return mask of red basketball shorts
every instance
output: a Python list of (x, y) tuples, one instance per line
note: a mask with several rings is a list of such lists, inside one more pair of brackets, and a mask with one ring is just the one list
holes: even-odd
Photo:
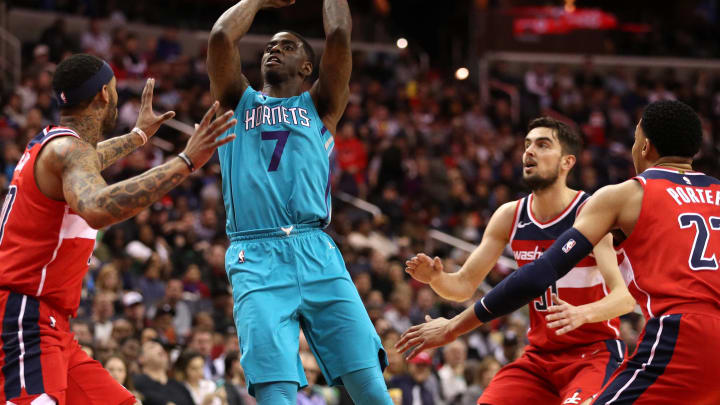
[(0, 403), (19, 405), (101, 405), (130, 405), (136, 402), (132, 394), (115, 381), (103, 367), (81, 350), (70, 331), (68, 317), (63, 315), (36, 298), (5, 290), (0, 290), (0, 315), (2, 319), (0, 326)]
[(618, 340), (606, 340), (589, 345), (572, 348), (565, 351), (543, 352), (528, 346), (523, 356), (502, 368), (496, 375), (478, 400), (478, 404), (502, 405), (509, 404), (541, 404), (545, 405), (568, 404), (580, 404), (597, 393), (622, 362), (626, 351), (624, 343)]
[(597, 396), (593, 404), (598, 405), (674, 405), (681, 404), (704, 405), (720, 405), (720, 316), (705, 314), (685, 313), (679, 314), (663, 315), (649, 320), (640, 338), (635, 352), (615, 373)]

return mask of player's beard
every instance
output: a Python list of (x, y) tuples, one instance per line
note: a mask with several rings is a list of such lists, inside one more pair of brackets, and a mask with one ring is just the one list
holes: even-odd
[(553, 172), (548, 175), (542, 176), (539, 172), (531, 175), (524, 175), (523, 179), (527, 186), (534, 192), (543, 190), (553, 185), (557, 180), (559, 176), (560, 162), (558, 162)]
[(113, 100), (108, 106), (107, 112), (103, 118), (102, 125), (102, 132), (101, 137), (112, 132), (116, 126), (118, 115), (117, 104), (117, 100)]

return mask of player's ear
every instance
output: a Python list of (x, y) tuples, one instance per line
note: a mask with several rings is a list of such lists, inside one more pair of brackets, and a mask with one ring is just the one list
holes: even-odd
[(102, 88), (100, 92), (100, 99), (105, 103), (109, 103), (111, 99), (110, 90), (111, 92), (109, 85), (105, 84)]
[(306, 60), (301, 66), (300, 71), (302, 75), (304, 78), (308, 78), (312, 74), (313, 70), (313, 63), (308, 60)]
[(562, 165), (565, 170), (571, 170), (574, 166), (576, 162), (576, 156), (574, 155), (566, 155), (562, 157)]

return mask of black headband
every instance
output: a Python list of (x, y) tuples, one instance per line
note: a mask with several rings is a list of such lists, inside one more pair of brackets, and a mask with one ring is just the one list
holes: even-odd
[(105, 61), (103, 64), (97, 73), (96, 73), (77, 88), (71, 89), (56, 89), (56, 97), (61, 108), (62, 107), (70, 107), (92, 98), (113, 78), (114, 74), (110, 66)]

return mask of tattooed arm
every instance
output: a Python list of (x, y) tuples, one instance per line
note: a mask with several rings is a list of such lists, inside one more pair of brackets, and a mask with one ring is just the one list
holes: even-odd
[[(46, 146), (48, 166), (62, 180), (62, 194), (69, 207), (84, 219), (93, 228), (101, 228), (129, 218), (156, 201), (181, 182), (189, 175), (190, 171), (185, 162), (177, 157), (142, 174), (113, 185), (108, 186), (100, 174), (101, 167), (96, 150), (88, 143), (81, 139), (69, 136), (56, 139)], [(189, 140), (184, 152), (196, 167), (201, 167), (207, 162), (218, 147), (233, 140), (235, 135), (230, 135), (220, 141), (215, 139), (237, 122), (232, 118), (233, 112), (229, 111), (211, 122), (211, 118), (219, 107), (217, 101), (206, 114), (193, 136)]]
[(97, 157), (99, 161), (100, 172), (113, 164), (118, 160), (126, 156), (144, 144), (141, 138), (138, 134), (132, 132), (130, 133), (112, 138), (97, 144)]

